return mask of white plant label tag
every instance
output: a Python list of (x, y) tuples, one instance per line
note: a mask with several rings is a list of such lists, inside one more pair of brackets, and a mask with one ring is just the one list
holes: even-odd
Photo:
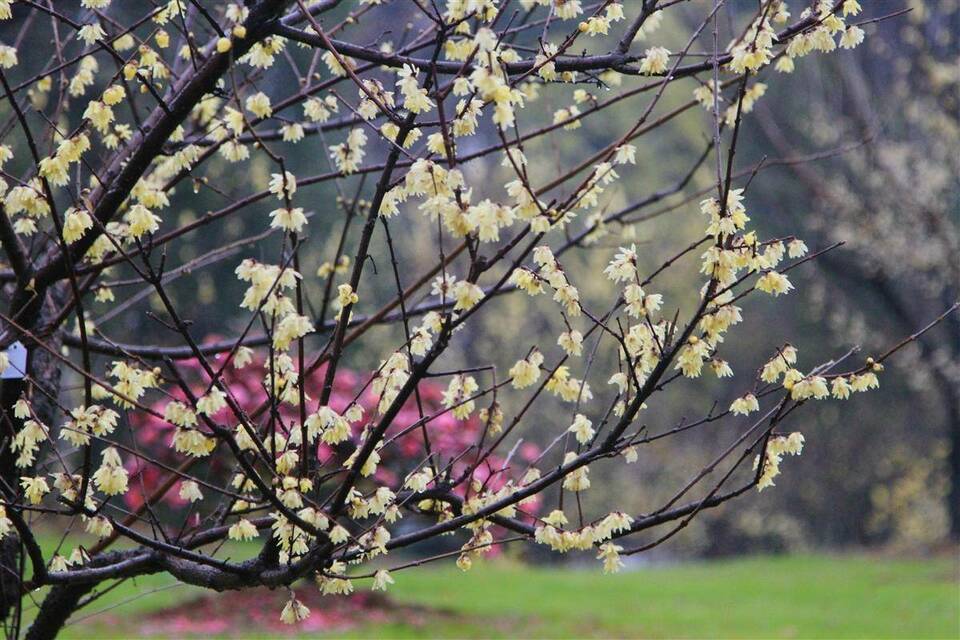
[(6, 351), (9, 361), (8, 366), (0, 374), (0, 378), (4, 379), (23, 378), (26, 372), (27, 354), (27, 350), (21, 342), (18, 341), (11, 344)]

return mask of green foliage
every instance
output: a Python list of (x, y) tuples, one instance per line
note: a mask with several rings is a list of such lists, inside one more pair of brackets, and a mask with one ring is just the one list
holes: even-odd
[[(950, 558), (909, 560), (864, 556), (824, 556), (804, 555), (650, 567), (606, 577), (594, 569), (533, 568), (486, 562), (465, 575), (452, 566), (398, 573), (390, 597), (401, 602), (429, 607), (417, 620), (363, 627), (334, 636), (362, 638), (469, 637), (633, 637), (656, 638), (701, 637), (752, 638), (949, 638), (960, 634), (960, 585), (957, 561)], [(65, 629), (64, 637), (125, 637), (136, 630), (138, 614), (157, 610), (194, 593), (184, 586), (150, 595), (111, 612), (119, 618), (114, 624), (103, 624), (101, 615)], [(96, 610), (148, 590), (150, 585), (170, 582), (169, 576), (126, 585), (90, 608)]]

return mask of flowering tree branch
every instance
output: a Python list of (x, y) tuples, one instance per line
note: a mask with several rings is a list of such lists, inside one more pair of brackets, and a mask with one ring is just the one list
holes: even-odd
[[(842, 245), (840, 241), (811, 252), (796, 235), (762, 238), (747, 214), (747, 187), (762, 167), (737, 168), (737, 145), (772, 72), (786, 73), (809, 54), (854, 48), (863, 38), (857, 1), (817, 2), (794, 18), (780, 0), (763, 0), (727, 34), (717, 19), (723, 0), (704, 11), (673, 1), (488, 0), (417, 3), (258, 0), (245, 6), (174, 0), (143, 14), (108, 0), (86, 0), (68, 10), (37, 2), (0, 0), (0, 18), (19, 29), (18, 46), (0, 45), (9, 144), (0, 145), (0, 241), (5, 253), (1, 347), (25, 346), (28, 363), (2, 382), (3, 433), (0, 454), (2, 609), (11, 637), (20, 635), (23, 595), (50, 586), (26, 637), (51, 638), (104, 582), (163, 571), (186, 583), (217, 590), (288, 586), (303, 577), (315, 579), (324, 593), (343, 594), (368, 577), (379, 590), (393, 582), (389, 568), (365, 573), (352, 567), (452, 532), (461, 535), (461, 549), (385, 565), (397, 571), (455, 555), (462, 570), (494, 548), (526, 540), (560, 552), (594, 551), (608, 572), (621, 568), (621, 555), (641, 552), (667, 541), (702, 512), (773, 483), (785, 455), (800, 455), (804, 437), (785, 424), (805, 403), (874, 389), (885, 359), (923, 332), (845, 372), (845, 357), (800, 370), (798, 349), (784, 341), (753, 374), (733, 379), (737, 398), (721, 412), (719, 394), (701, 417), (648, 428), (643, 411), (674, 396), (709, 397), (709, 387), (689, 388), (704, 375), (731, 379), (727, 353), (747, 299), (790, 292), (789, 272)], [(732, 424), (735, 436), (647, 514), (588, 501), (593, 470), (633, 463), (654, 443), (721, 421)], [(655, 186), (645, 147), (651, 133), (700, 112), (707, 134), (676, 179)], [(634, 222), (683, 206), (696, 197), (707, 224), (637, 249)], [(504, 335), (504, 353), (472, 354), (467, 336), (492, 320)], [(700, 271), (684, 285), (695, 295), (667, 303), (665, 273), (679, 274), (699, 257)], [(618, 133), (599, 133), (574, 154), (556, 148), (602, 115)], [(214, 551), (227, 541), (261, 541), (252, 557), (231, 560)], [(508, 304), (550, 329), (506, 326)], [(51, 556), (34, 533), (41, 526), (66, 532)], [(293, 624), (310, 613), (293, 597), (279, 616)], [(24, 38), (53, 43), (53, 59), (22, 46)], [(73, 536), (77, 523), (98, 541), (85, 547)], [(629, 549), (617, 543), (666, 525)], [(388, 30), (400, 15), (411, 26), (401, 35)], [(675, 196), (685, 199), (662, 212), (648, 209)], [(545, 94), (567, 104), (550, 114)], [(651, 42), (677, 39), (676, 52)], [(204, 294), (203, 277), (211, 272), (216, 284)], [(645, 179), (634, 189), (620, 174)], [(19, 366), (4, 352), (1, 369)], [(123, 538), (135, 548), (111, 550)]]

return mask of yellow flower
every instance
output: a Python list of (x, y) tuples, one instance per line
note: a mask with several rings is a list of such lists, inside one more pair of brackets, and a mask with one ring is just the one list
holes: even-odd
[(619, 251), (604, 270), (604, 272), (611, 281), (618, 282), (630, 281), (635, 278), (637, 273), (636, 268), (637, 259), (636, 246), (632, 244), (630, 248), (620, 247)]
[(92, 220), (88, 212), (83, 209), (76, 209), (71, 207), (67, 211), (65, 215), (63, 227), (63, 238), (69, 245), (82, 237), (88, 229), (92, 228), (93, 224)]
[(203, 499), (203, 495), (198, 484), (194, 481), (188, 480), (181, 483), (179, 493), (179, 497), (183, 500), (191, 502), (195, 502)]
[[(565, 476), (562, 484), (563, 488), (577, 492), (586, 490), (590, 488), (589, 469), (585, 466), (581, 466)], [(576, 458), (576, 454), (571, 451), (566, 454), (564, 458), (563, 464), (566, 465), (570, 463)]]
[(139, 238), (146, 233), (153, 233), (158, 230), (161, 219), (141, 204), (138, 203), (132, 206), (125, 216), (129, 225), (129, 232), (132, 237)]
[(87, 532), (99, 538), (105, 538), (109, 536), (113, 533), (113, 524), (106, 518), (99, 515), (88, 520), (85, 528)]
[(352, 285), (345, 283), (338, 286), (338, 302), (341, 308), (350, 305), (358, 303), (360, 297), (353, 290)]
[[(804, 436), (799, 432), (794, 432), (786, 436), (777, 436), (771, 437), (767, 444), (766, 452), (760, 477), (757, 485), (758, 491), (774, 485), (773, 479), (780, 473), (780, 461), (785, 454), (800, 455), (804, 442)], [(754, 467), (760, 466), (759, 456), (755, 463)]]
[(83, 25), (78, 31), (76, 36), (89, 46), (94, 44), (98, 40), (102, 39), (106, 35), (99, 23), (93, 23), (91, 24)]
[(84, 118), (89, 120), (94, 127), (102, 133), (106, 133), (110, 124), (114, 119), (114, 115), (112, 109), (107, 105), (102, 102), (94, 100), (89, 102), (83, 114)]
[(879, 387), (879, 382), (875, 373), (871, 372), (866, 372), (866, 373), (850, 376), (850, 380), (851, 388), (855, 391), (860, 392)]
[(463, 281), (459, 281), (454, 284), (451, 291), (452, 296), (455, 301), (454, 311), (464, 311), (472, 308), (484, 298), (485, 294), (481, 288), (474, 283)]
[(338, 104), (333, 96), (329, 96), (333, 100), (327, 101), (314, 97), (310, 98), (303, 103), (303, 108), (305, 116), (310, 120), (314, 122), (326, 122), (329, 118), (332, 112), (337, 112)]
[(328, 51), (323, 54), (322, 59), (332, 74), (339, 77), (346, 76), (347, 74), (346, 70), (340, 61), (341, 59), (351, 69), (355, 68), (355, 64), (352, 59), (341, 55), (340, 60), (331, 52)]
[(218, 412), (226, 406), (226, 397), (223, 391), (217, 387), (212, 387), (206, 394), (198, 399), (196, 405), (198, 413), (209, 416), (212, 416)]
[(452, 413), (455, 418), (462, 420), (468, 418), (475, 408), (475, 401), (469, 398), (479, 390), (479, 386), (473, 376), (456, 375), (451, 378), (447, 388), (443, 393), (442, 403), (445, 408), (452, 409)]
[(862, 28), (854, 25), (847, 28), (840, 37), (840, 47), (844, 49), (851, 49), (855, 48), (863, 42), (865, 34)]
[(757, 289), (777, 297), (788, 292), (794, 288), (792, 284), (784, 274), (774, 271), (769, 271), (759, 278), (756, 284)]
[(103, 463), (93, 475), (93, 480), (98, 489), (107, 496), (126, 494), (128, 486), (128, 473), (122, 466), (122, 462), (116, 449), (110, 446), (102, 452)]
[(185, 453), (194, 457), (204, 457), (211, 454), (217, 442), (212, 438), (206, 436), (200, 432), (194, 429), (190, 429), (178, 428), (174, 434), (173, 443), (174, 449), (180, 453)]
[(349, 533), (343, 526), (338, 524), (331, 529), (329, 536), (331, 542), (335, 544), (341, 544), (349, 539)]
[(830, 393), (826, 383), (826, 379), (821, 376), (811, 376), (795, 382), (791, 388), (791, 397), (796, 400), (802, 400), (810, 398), (821, 399), (829, 397)]
[(251, 540), (258, 537), (259, 533), (255, 525), (248, 520), (243, 518), (229, 527), (228, 532), (228, 537), (233, 540), (244, 541)]
[(521, 267), (514, 270), (510, 277), (510, 283), (527, 293), (528, 295), (533, 296), (543, 293), (543, 286), (536, 274), (529, 270)]
[(358, 170), (365, 155), (365, 151), (364, 147), (367, 141), (366, 133), (361, 128), (355, 128), (349, 133), (345, 142), (337, 145), (332, 145), (329, 149), (333, 157), (338, 170), (345, 174), (349, 174)]
[(619, 552), (623, 550), (622, 546), (607, 542), (600, 546), (597, 558), (603, 560), (603, 569), (604, 573), (617, 573), (624, 565), (620, 558)]
[[(25, 419), (30, 417), (30, 405), (24, 397), (20, 397), (14, 405), (14, 416), (19, 419)], [(1, 371), (10, 365), (6, 352), (0, 352), (0, 358), (7, 359), (0, 362), (0, 364), (4, 365), (0, 370)]]
[(281, 320), (274, 333), (273, 342), (274, 348), (281, 351), (285, 351), (292, 342), (313, 331), (313, 326), (309, 317), (293, 313), (287, 315)]
[(271, 174), (271, 179), (268, 186), (269, 192), (273, 194), (279, 199), (283, 199), (284, 197), (291, 198), (296, 191), (297, 187), (296, 177), (290, 172), (284, 172), (284, 174)]
[(377, 590), (386, 591), (388, 585), (393, 584), (395, 581), (387, 570), (382, 569), (375, 572), (372, 590)]
[(568, 431), (574, 434), (577, 442), (584, 445), (590, 442), (595, 433), (591, 421), (581, 414), (576, 414), (574, 421), (568, 429)]
[(749, 393), (737, 399), (730, 405), (730, 411), (735, 415), (748, 415), (751, 413), (759, 410), (759, 404), (757, 398), (751, 393)]
[(409, 65), (404, 65), (402, 69), (398, 72), (398, 78), (397, 85), (404, 97), (404, 108), (414, 113), (422, 113), (433, 108), (433, 103), (428, 97), (427, 91), (419, 86), (416, 79), (417, 72), (415, 68)]
[(272, 109), (271, 102), (268, 96), (262, 92), (258, 92), (246, 98), (245, 105), (246, 109), (252, 113), (257, 117), (262, 119), (267, 118), (272, 114)]
[(51, 560), (50, 565), (50, 570), (53, 572), (59, 572), (68, 571), (69, 565), (66, 558), (59, 554), (55, 554)]
[(292, 596), (282, 610), (280, 618), (283, 623), (291, 625), (306, 619), (310, 614), (309, 608), (304, 605)]
[(171, 401), (164, 407), (164, 419), (171, 424), (182, 427), (189, 427), (196, 426), (197, 422), (196, 414), (182, 402), (176, 401)]
[(5, 45), (0, 45), (0, 67), (7, 69), (14, 67), (18, 64), (17, 49), (11, 46)]
[(578, 357), (582, 354), (583, 340), (583, 336), (579, 331), (571, 330), (561, 334), (558, 338), (557, 343), (568, 355)]
[(39, 174), (46, 179), (51, 185), (58, 186), (62, 186), (67, 184), (69, 180), (69, 165), (60, 155), (41, 159), (39, 165)]
[(538, 381), (540, 377), (540, 366), (543, 361), (543, 356), (540, 352), (535, 350), (525, 359), (517, 361), (509, 371), (508, 374), (512, 379), (512, 386), (517, 389), (527, 388)]
[(303, 127), (298, 123), (285, 123), (281, 129), (283, 141), (296, 143), (303, 139), (305, 134)]
[(650, 75), (663, 73), (667, 71), (669, 61), (670, 51), (663, 47), (653, 47), (646, 50), (640, 65), (640, 73)]
[(41, 477), (26, 477), (21, 477), (21, 486), (24, 490), (25, 495), (32, 505), (36, 505), (40, 503), (45, 495), (50, 491), (49, 487), (45, 479)]
[(849, 398), (852, 388), (848, 381), (843, 376), (839, 376), (833, 380), (831, 386), (831, 393), (834, 398), (843, 400)]
[(307, 219), (302, 208), (297, 207), (293, 208), (279, 208), (270, 212), (271, 223), (270, 228), (277, 228), (296, 233), (302, 232), (303, 228), (307, 223)]

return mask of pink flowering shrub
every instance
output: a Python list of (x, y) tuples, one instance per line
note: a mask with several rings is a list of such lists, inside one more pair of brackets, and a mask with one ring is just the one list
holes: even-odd
[[(477, 444), (483, 432), (483, 424), (475, 412), (464, 420), (458, 420), (442, 404), (443, 387), (429, 379), (418, 384), (418, 396), (412, 396), (402, 407), (387, 432), (388, 445), (380, 452), (384, 464), (379, 464), (373, 478), (380, 485), (399, 486), (404, 475), (421, 467), (425, 463), (423, 434), (418, 424), (423, 418), (429, 419), (430, 446), (437, 459), (449, 464), (450, 475), (457, 478), (477, 462)], [(169, 474), (162, 467), (144, 461), (148, 458), (170, 467), (177, 466), (179, 457), (171, 446), (176, 427), (149, 412), (131, 412), (129, 416), (135, 441), (143, 456), (129, 458), (125, 463), (131, 479), (130, 489), (122, 498), (129, 509), (136, 510), (160, 487)], [(244, 411), (253, 412), (269, 399), (264, 381), (265, 362), (253, 362), (242, 368), (227, 365), (222, 376), (225, 385)], [(375, 411), (379, 399), (370, 386), (371, 373), (366, 375), (341, 367), (336, 374), (329, 406), (342, 415), (355, 401), (363, 408), (365, 417)], [(504, 468), (504, 458), (490, 454), (472, 472), (472, 479), (492, 491), (499, 490), (513, 474)], [(192, 382), (192, 393), (198, 398), (205, 392), (200, 364), (194, 359), (177, 361), (178, 371)], [(200, 478), (227, 472), (233, 458), (226, 449), (220, 449), (203, 462), (205, 471), (199, 473)], [(320, 442), (315, 450), (319, 465), (335, 468), (347, 457), (330, 445)], [(297, 423), (296, 407), (282, 402), (277, 409), (280, 417), (276, 426), (285, 436), (289, 436), (289, 425)], [(319, 395), (326, 371), (325, 365), (306, 378), (304, 388), (308, 399)], [(531, 442), (518, 447), (517, 458), (522, 470), (539, 455), (540, 449)], [(188, 503), (178, 495), (179, 481), (165, 492), (161, 500), (167, 507), (181, 507)], [(156, 400), (152, 407), (159, 416), (171, 398), (163, 397)], [(185, 393), (174, 388), (170, 394), (174, 400), (186, 401)], [(212, 417), (223, 421), (232, 413), (225, 407)], [(352, 425), (353, 436), (358, 436), (366, 423), (362, 420)], [(459, 483), (454, 491), (461, 496), (467, 483)], [(532, 512), (537, 502), (530, 502), (525, 509)]]

